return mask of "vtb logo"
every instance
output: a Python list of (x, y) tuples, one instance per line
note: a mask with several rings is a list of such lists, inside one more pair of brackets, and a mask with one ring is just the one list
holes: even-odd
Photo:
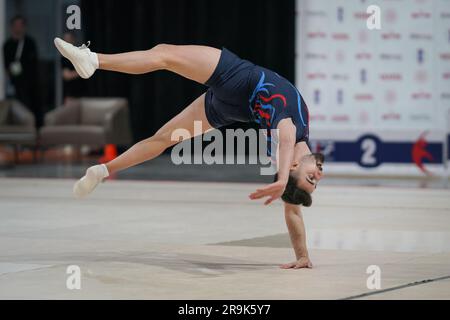
[(431, 174), (425, 167), (422, 160), (426, 159), (430, 161), (434, 161), (434, 158), (431, 153), (427, 150), (426, 149), (426, 145), (427, 147), (428, 143), (425, 138), (428, 132), (427, 131), (423, 133), (422, 133), (419, 138), (414, 144), (412, 148), (412, 158), (414, 162), (420, 170), (424, 173), (429, 176), (431, 176)]

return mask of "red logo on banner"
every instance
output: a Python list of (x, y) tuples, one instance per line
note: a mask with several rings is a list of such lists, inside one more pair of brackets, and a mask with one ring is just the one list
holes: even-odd
[(350, 39), (350, 35), (347, 33), (333, 33), (332, 36), (333, 39), (336, 40), (348, 40)]
[(380, 79), (383, 81), (401, 81), (403, 79), (402, 74), (398, 73), (384, 73), (380, 74)]
[(360, 94), (355, 94), (354, 99), (357, 101), (372, 101), (374, 100), (374, 96), (372, 94), (368, 93), (362, 93)]
[(371, 17), (371, 13), (370, 15), (369, 13), (362, 11), (358, 12), (354, 12), (353, 16), (354, 16), (355, 19), (362, 20), (366, 20)]
[(428, 92), (420, 91), (422, 92), (414, 92), (411, 94), (411, 98), (414, 100), (428, 100), (432, 99), (432, 94)]
[(350, 121), (350, 117), (347, 115), (341, 115), (337, 114), (339, 115), (333, 115), (331, 120), (333, 121), (331, 122), (348, 122)]
[(372, 56), (372, 54), (368, 52), (360, 52), (355, 54), (355, 58), (358, 60), (371, 60)]
[(450, 53), (441, 53), (440, 55), (440, 59), (443, 60), (450, 60)]
[(317, 38), (323, 39), (327, 37), (327, 34), (323, 32), (309, 32), (308, 34), (307, 32), (307, 37), (311, 39), (319, 39)]
[(328, 76), (324, 73), (318, 72), (314, 72), (316, 73), (308, 73), (306, 77), (310, 80), (325, 80), (327, 77)]
[(425, 138), (428, 132), (424, 132), (414, 144), (412, 148), (412, 158), (414, 162), (421, 171), (427, 175), (431, 176), (431, 173), (424, 167), (423, 160), (426, 159), (430, 161), (434, 161), (434, 159), (432, 155), (426, 149), (427, 144), (428, 144)]
[(413, 12), (411, 13), (411, 17), (414, 19), (419, 19), (423, 18), (424, 19), (428, 19), (432, 17), (431, 12), (422, 11), (421, 9), (421, 11)]
[(392, 32), (387, 32), (389, 33), (384, 33), (381, 35), (382, 39), (387, 40), (400, 40), (401, 38), (402, 37), (400, 33)]

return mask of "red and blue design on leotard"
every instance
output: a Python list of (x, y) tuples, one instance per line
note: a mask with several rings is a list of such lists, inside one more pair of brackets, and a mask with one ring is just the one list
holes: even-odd
[(267, 129), (268, 150), (270, 155), (270, 145), (272, 138), (271, 129), (277, 129), (278, 124), (282, 119), (291, 118), (293, 123), (296, 127), (296, 142), (303, 141), (308, 142), (309, 134), (308, 125), (304, 120), (304, 115), (309, 120), (309, 114), (306, 105), (297, 89), (291, 83), (274, 72), (263, 68), (258, 68), (260, 73), (258, 81), (252, 94), (249, 99), (249, 107), (252, 114), (254, 122), (258, 123), (262, 129)]
[[(291, 117), (295, 125), (297, 122), (304, 127), (299, 130), (302, 133), (307, 126), (303, 118), (302, 105), (302, 99), (297, 89), (285, 79), (280, 77), (277, 73), (271, 72), (274, 81), (266, 82), (266, 72), (261, 71), (261, 75), (257, 84), (249, 100), (249, 107), (254, 117), (254, 121), (262, 126), (262, 128), (271, 129), (276, 129), (276, 125), (282, 118)], [(295, 100), (296, 109), (292, 110), (292, 100)]]
[[(271, 128), (271, 123), (274, 118), (276, 110), (274, 106), (271, 102), (275, 99), (281, 99), (285, 108), (287, 104), (286, 96), (280, 94), (276, 94), (270, 95), (268, 87), (275, 87), (275, 84), (271, 83), (265, 83), (265, 74), (263, 71), (261, 77), (250, 99), (250, 108), (255, 118), (255, 122), (260, 124), (264, 127)], [(263, 96), (264, 92), (268, 97)], [(252, 104), (253, 99), (254, 100), (253, 107)]]

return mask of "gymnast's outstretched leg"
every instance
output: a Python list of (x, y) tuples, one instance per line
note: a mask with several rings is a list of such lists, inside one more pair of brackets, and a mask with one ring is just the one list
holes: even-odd
[(86, 79), (92, 76), (97, 69), (120, 72), (130, 74), (142, 74), (160, 70), (168, 70), (187, 78), (203, 84), (207, 81), (214, 71), (220, 59), (221, 50), (207, 46), (187, 45), (178, 45), (160, 44), (148, 50), (114, 54), (105, 54), (95, 53), (85, 46), (80, 47), (76, 47), (58, 38), (54, 41), (57, 48), (63, 56), (70, 60), (81, 77)]
[[(204, 84), (212, 75), (219, 61), (221, 51), (215, 48), (200, 46), (190, 46), (159, 45), (149, 50), (109, 55), (92, 53), (87, 47), (76, 48), (59, 39), (55, 39), (55, 44), (60, 52), (73, 63), (78, 73), (84, 78), (89, 78), (98, 69), (113, 71), (131, 74), (140, 74), (160, 70), (166, 70), (174, 72), (184, 77)], [(195, 136), (194, 127), (194, 121), (201, 121), (203, 132), (213, 129), (206, 118), (205, 109), (205, 93), (193, 102), (179, 114), (162, 127), (155, 135), (136, 144), (117, 158), (105, 164), (91, 167), (86, 171), (86, 175), (77, 182), (74, 187), (75, 196), (83, 197), (91, 193), (102, 180), (111, 174), (152, 159), (158, 156), (169, 147), (179, 142), (171, 140), (172, 132), (177, 129), (186, 129), (191, 133), (191, 137)]]

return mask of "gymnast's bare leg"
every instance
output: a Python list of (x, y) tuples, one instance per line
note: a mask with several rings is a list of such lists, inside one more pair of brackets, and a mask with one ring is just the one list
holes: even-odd
[[(142, 74), (160, 70), (167, 70), (178, 74), (186, 78), (203, 84), (210, 78), (219, 62), (221, 51), (212, 47), (188, 45), (184, 46), (161, 44), (149, 50), (115, 54), (106, 54), (94, 53), (85, 47), (78, 48), (66, 43), (59, 39), (55, 39), (55, 44), (61, 54), (70, 60), (81, 77), (88, 78), (98, 69), (131, 74)], [(172, 132), (177, 129), (186, 129), (191, 133), (191, 137), (198, 133), (194, 131), (194, 121), (202, 121), (202, 133), (212, 129), (206, 117), (205, 110), (204, 93), (167, 123), (152, 136), (139, 142), (115, 159), (105, 164), (91, 167), (86, 171), (86, 175), (77, 182), (74, 187), (74, 192), (77, 197), (83, 197), (92, 192), (101, 181), (109, 175), (152, 159), (160, 155), (165, 149), (181, 141), (171, 141)]]

